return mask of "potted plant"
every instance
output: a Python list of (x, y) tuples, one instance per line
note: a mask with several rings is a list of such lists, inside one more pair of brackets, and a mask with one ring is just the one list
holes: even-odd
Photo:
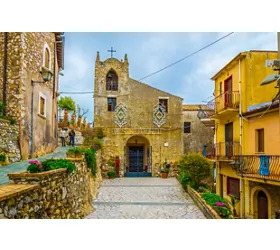
[(110, 179), (114, 179), (116, 175), (116, 172), (114, 171), (109, 171), (107, 174), (109, 178)]
[(167, 178), (168, 177), (169, 169), (165, 167), (162, 169), (161, 169), (160, 173), (161, 171), (161, 174), (162, 178)]

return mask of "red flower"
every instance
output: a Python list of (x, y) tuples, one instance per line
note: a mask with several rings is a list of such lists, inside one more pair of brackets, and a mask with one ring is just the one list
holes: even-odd
[(42, 169), (44, 167), (40, 165), (40, 166), (37, 167), (40, 169)]

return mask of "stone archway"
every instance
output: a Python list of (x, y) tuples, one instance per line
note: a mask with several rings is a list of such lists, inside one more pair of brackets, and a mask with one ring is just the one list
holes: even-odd
[(124, 150), (125, 154), (125, 176), (128, 177), (142, 177), (151, 176), (152, 174), (152, 151), (151, 146), (149, 141), (145, 136), (139, 135), (134, 135), (127, 139)]
[(253, 213), (253, 218), (256, 219), (272, 219), (271, 198), (269, 194), (263, 187), (257, 186), (252, 189), (251, 196), (251, 204), (252, 204), (251, 208)]

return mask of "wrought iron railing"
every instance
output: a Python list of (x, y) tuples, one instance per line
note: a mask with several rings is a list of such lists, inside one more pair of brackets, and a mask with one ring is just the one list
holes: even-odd
[(280, 155), (236, 155), (232, 164), (233, 169), (239, 174), (244, 176), (261, 178), (263, 179), (280, 180)]
[(241, 153), (241, 147), (239, 142), (218, 142), (220, 143), (211, 144), (204, 146), (203, 154), (205, 157), (213, 159), (214, 158), (219, 159), (232, 160), (234, 156), (242, 154)]
[(212, 100), (207, 103), (207, 106), (212, 109), (213, 109), (215, 113), (217, 113), (225, 109), (230, 108), (237, 108), (239, 107), (240, 99), (240, 95), (238, 91), (226, 91)]

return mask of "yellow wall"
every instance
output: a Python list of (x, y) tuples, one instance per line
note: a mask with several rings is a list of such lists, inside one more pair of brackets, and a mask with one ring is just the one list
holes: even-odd
[[(232, 62), (228, 65), (216, 76), (215, 83), (215, 96), (220, 96), (220, 82), (222, 82), (222, 93), (224, 90), (224, 82), (228, 77), (232, 76), (233, 86), (233, 91), (239, 91), (238, 83), (239, 79), (241, 80), (241, 108), (243, 113), (248, 111), (249, 106), (263, 103), (271, 101), (278, 91), (275, 87), (276, 83), (263, 86), (260, 85), (264, 78), (271, 74), (276, 73), (270, 68), (265, 68), (265, 59), (277, 59), (277, 52), (259, 52), (251, 51), (242, 53), (236, 58), (240, 60), (240, 64), (241, 76), (238, 75), (239, 67), (238, 60)], [(276, 111), (267, 113), (261, 118), (255, 119), (260, 116), (262, 112), (251, 118), (249, 122), (243, 119), (242, 122), (242, 154), (256, 154), (256, 129), (264, 128), (265, 146), (265, 154), (280, 154), (280, 135), (279, 114), (277, 109)], [(254, 206), (254, 195), (252, 192), (254, 185), (259, 185), (258, 191), (263, 187), (263, 180), (250, 180), (245, 178), (244, 184), (241, 188), (241, 197), (242, 203), (237, 204), (236, 208), (238, 213), (240, 212), (240, 204), (245, 210), (245, 216), (249, 218), (256, 218), (256, 212)], [(240, 135), (240, 124), (239, 117), (237, 112), (233, 112), (226, 116), (216, 116), (216, 143), (225, 142), (225, 123), (233, 122), (234, 141), (239, 141)], [(227, 177), (239, 178), (229, 164), (219, 161), (218, 166), (217, 185), (216, 189), (218, 194), (220, 194), (221, 182), (223, 182), (223, 197), (230, 200), (230, 198), (227, 194)], [(278, 199), (269, 195), (269, 217), (273, 218), (273, 212), (277, 209), (271, 204), (271, 200)], [(267, 185), (272, 191), (274, 187), (273, 181), (268, 181)]]

